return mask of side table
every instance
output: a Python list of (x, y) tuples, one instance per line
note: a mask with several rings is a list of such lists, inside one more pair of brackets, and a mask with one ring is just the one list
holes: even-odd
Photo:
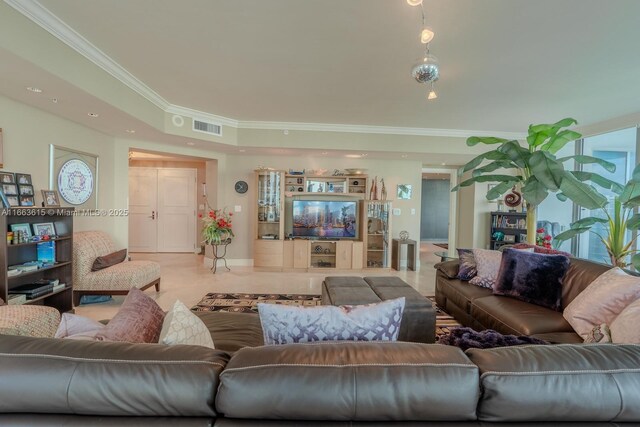
[(416, 241), (409, 239), (405, 240), (393, 238), (392, 241), (392, 260), (391, 265), (394, 270), (399, 270), (400, 263), (401, 249), (402, 245), (407, 244), (407, 269), (410, 270), (415, 271), (416, 259)]
[(227, 239), (219, 244), (211, 244), (212, 248), (213, 260), (213, 264), (210, 270), (215, 274), (217, 269), (217, 263), (220, 259), (224, 261), (224, 265), (227, 270), (230, 271), (230, 269), (227, 264), (226, 257), (227, 246), (231, 243), (231, 239)]

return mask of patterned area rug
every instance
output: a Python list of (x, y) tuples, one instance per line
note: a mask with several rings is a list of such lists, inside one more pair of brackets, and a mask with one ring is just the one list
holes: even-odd
[[(321, 295), (281, 294), (249, 294), (235, 293), (231, 294), (217, 293), (209, 293), (190, 310), (197, 311), (211, 311), (234, 312), (257, 313), (257, 303), (263, 303), (300, 306), (314, 306), (321, 305)], [(428, 296), (436, 309), (436, 336), (438, 336), (449, 333), (450, 329), (461, 326), (454, 318), (442, 310), (436, 305), (434, 297)]]

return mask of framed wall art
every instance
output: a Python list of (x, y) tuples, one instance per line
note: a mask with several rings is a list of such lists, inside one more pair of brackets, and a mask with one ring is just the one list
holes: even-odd
[(41, 190), (44, 204), (44, 207), (58, 207), (60, 206), (59, 195), (57, 191), (55, 190)]
[(397, 187), (397, 198), (400, 199), (411, 199), (412, 195), (412, 185), (410, 184), (398, 184)]
[(49, 187), (59, 193), (61, 205), (93, 210), (98, 208), (98, 185), (99, 159), (96, 155), (50, 144), (50, 168)]

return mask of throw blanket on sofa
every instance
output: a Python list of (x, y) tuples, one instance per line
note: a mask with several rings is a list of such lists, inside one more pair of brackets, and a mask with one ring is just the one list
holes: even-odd
[(458, 347), (464, 351), (470, 348), (482, 348), (480, 349), (529, 344), (536, 344), (545, 345), (550, 343), (546, 341), (531, 337), (525, 336), (503, 335), (494, 330), (490, 329), (478, 332), (468, 327), (452, 328), (450, 333), (440, 336), (438, 340), (439, 344), (449, 345)]

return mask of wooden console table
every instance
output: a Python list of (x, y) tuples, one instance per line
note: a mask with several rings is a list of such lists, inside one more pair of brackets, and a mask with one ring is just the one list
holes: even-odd
[(407, 244), (407, 269), (410, 270), (415, 271), (416, 261), (416, 249), (417, 241), (408, 239), (404, 240), (394, 238), (392, 241), (392, 260), (391, 265), (393, 269), (398, 270), (400, 265), (401, 249), (402, 245)]

